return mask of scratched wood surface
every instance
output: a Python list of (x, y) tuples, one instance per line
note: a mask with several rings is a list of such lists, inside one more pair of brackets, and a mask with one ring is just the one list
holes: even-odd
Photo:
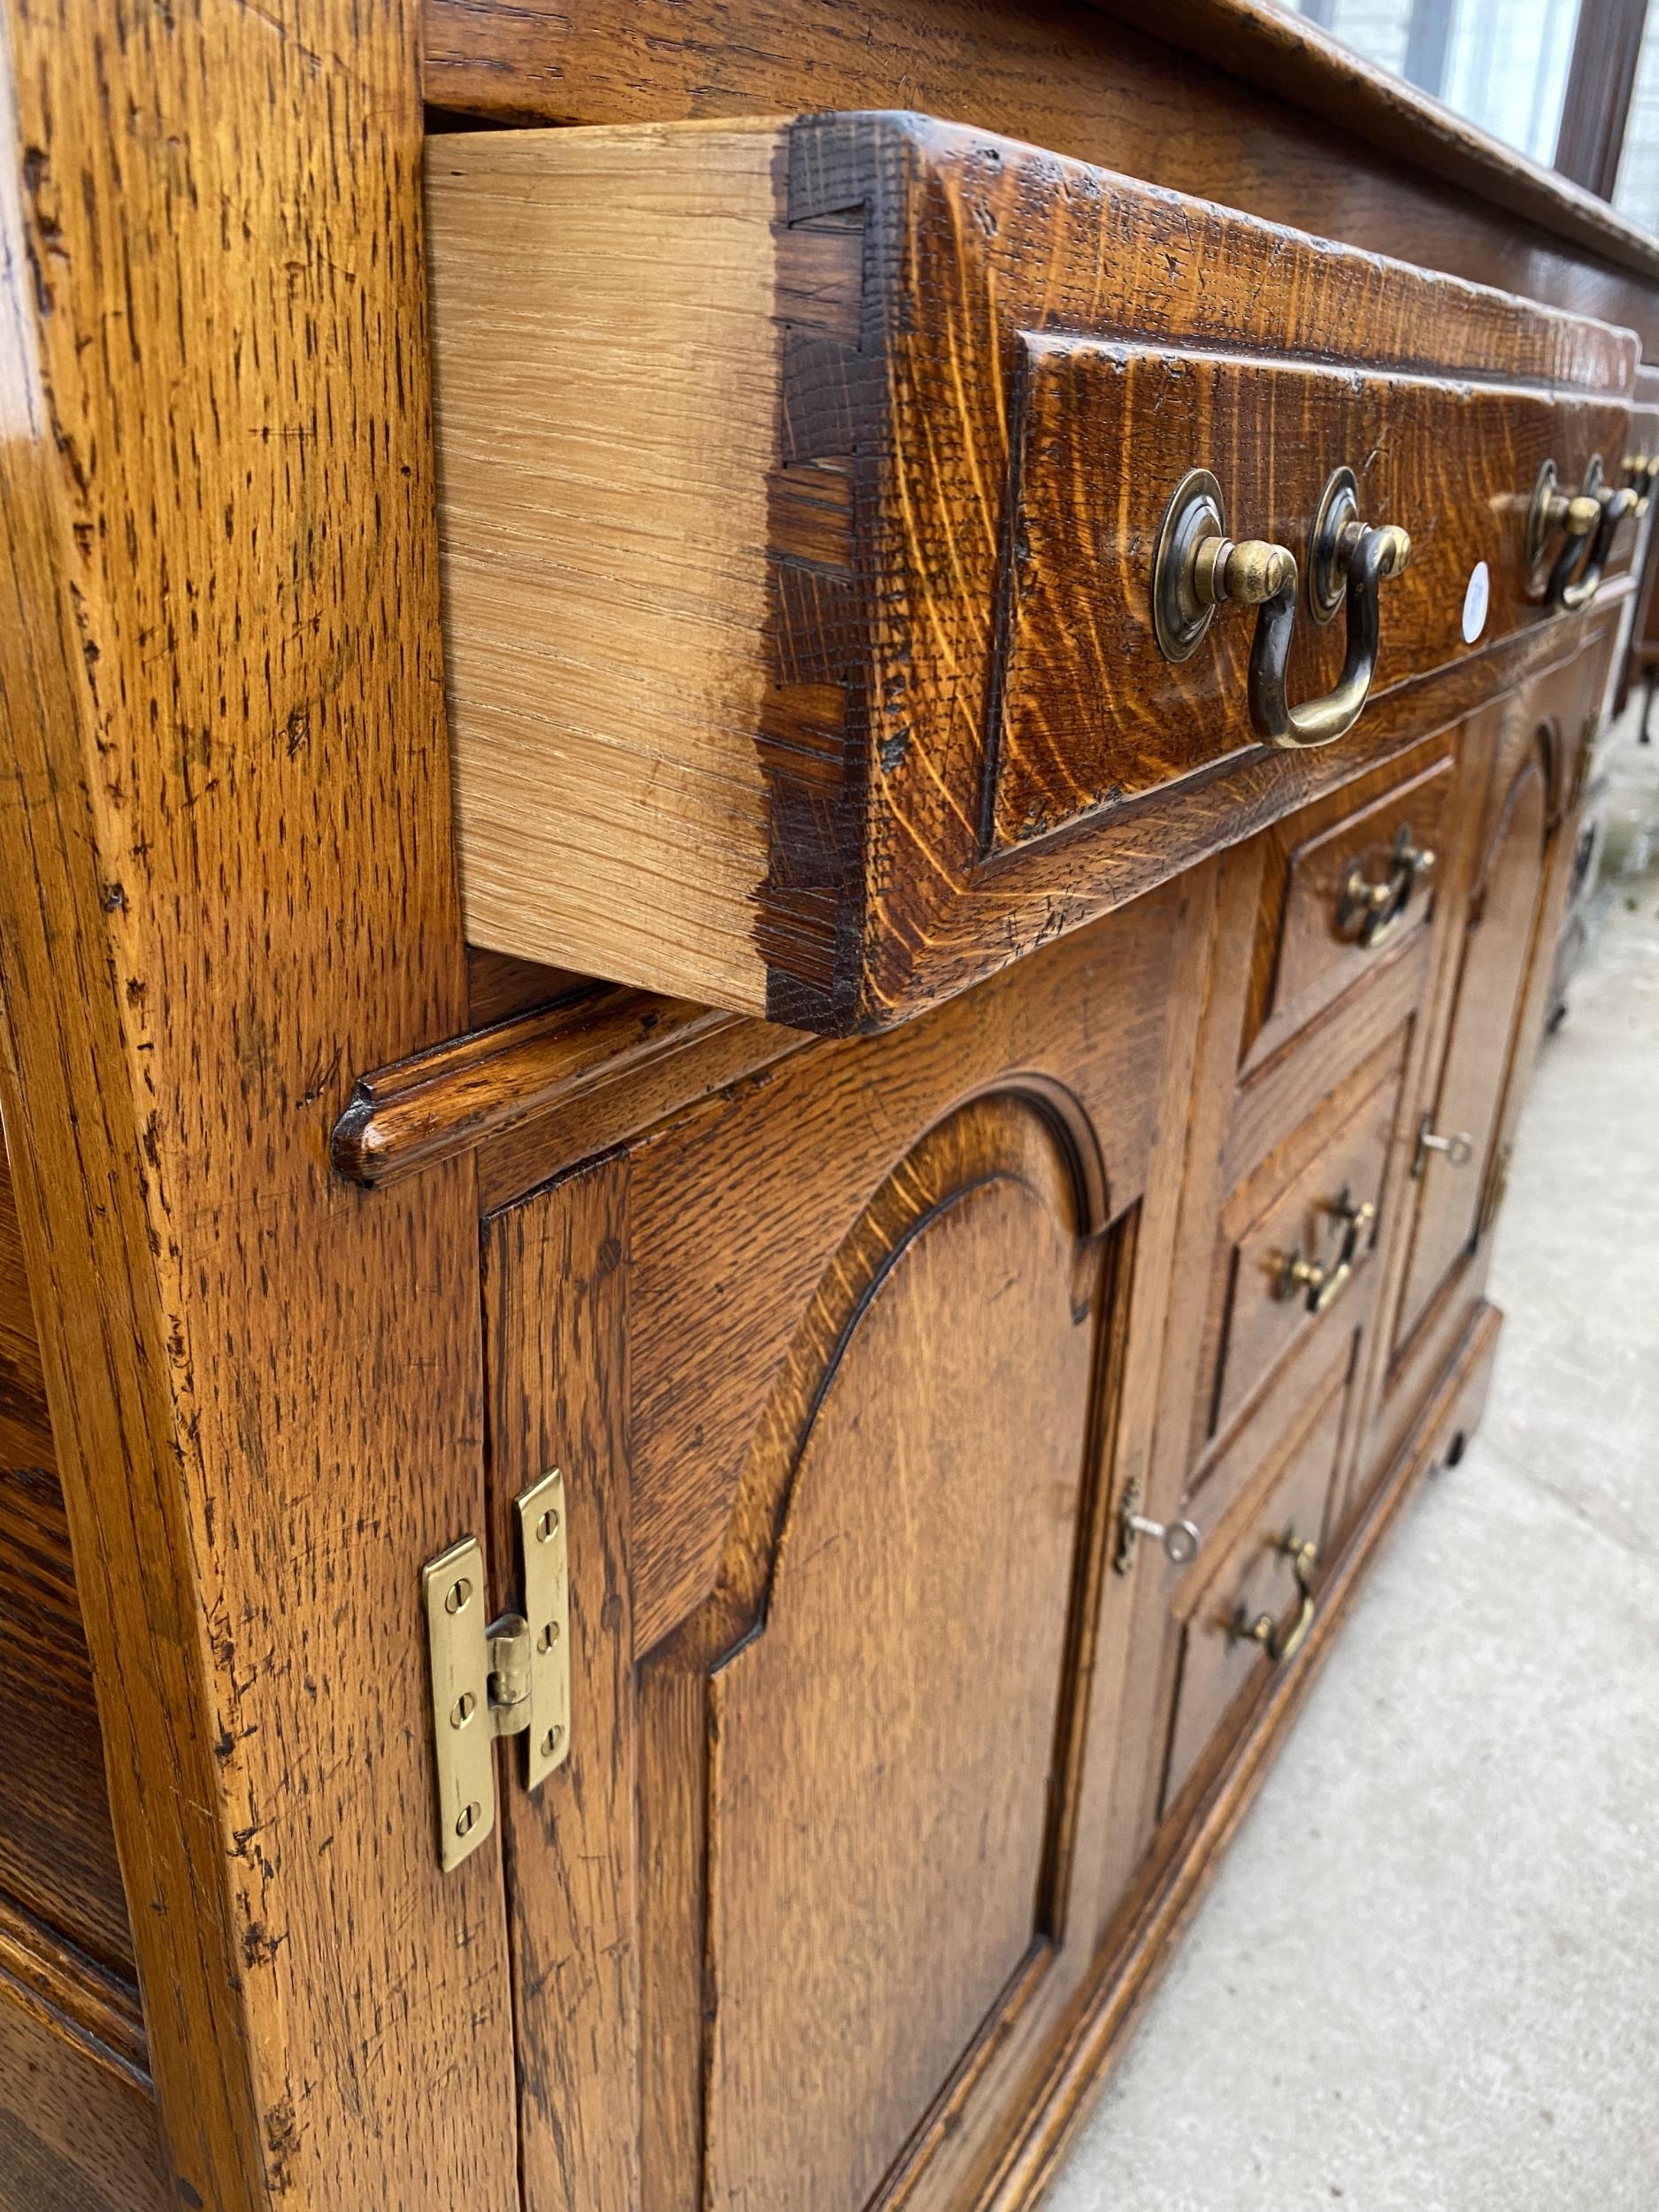
[[(1149, 641), (1146, 576), (1157, 513), (1185, 466), (1211, 462), (1240, 478), (1236, 501), (1301, 546), (1328, 468), (1355, 459), (1379, 505), (1413, 522), (1426, 549), (1418, 582), (1402, 582), (1400, 675), (1457, 660), (1463, 584), (1482, 553), (1498, 570), (1496, 641), (1524, 610), (1518, 538), (1538, 460), (1554, 439), (1566, 470), (1621, 442), (1636, 353), (1632, 336), (1227, 215), (1027, 148), (916, 117), (883, 115), (768, 125), (468, 134), (443, 139), (430, 165), (451, 686), (469, 934), (493, 948), (828, 1031), (885, 1026), (1109, 907), (1133, 888), (1216, 843), (1225, 792), (1182, 818), (1190, 793), (1114, 838), (1113, 804), (1231, 757), (1265, 785), (1270, 812), (1305, 796), (1304, 771), (1262, 757), (1243, 726), (1240, 623), (1173, 675)], [(1410, 373), (1364, 388), (1339, 377), (1178, 364), (1171, 411), (1144, 399), (1123, 439), (1079, 429), (1100, 396), (1071, 388), (1108, 350), (1053, 341), (1052, 423), (1020, 372), (1028, 331), (1332, 358)], [(1006, 509), (1018, 409), (1036, 421), (1030, 511)], [(1494, 474), (1473, 505), (1452, 495), (1444, 456), (1467, 446)], [(998, 607), (1005, 540), (1024, 560), (1031, 616)], [(1420, 373), (1537, 383), (1510, 403)], [(496, 435), (503, 392), (511, 394), (517, 438)], [(1015, 665), (1001, 681), (1001, 633), (1012, 627)]]
[[(211, 0), (187, 11), (11, 0), (0, 111), (0, 338), (10, 407), (0, 488), (8, 560), (0, 638), (0, 960), (4, 1118), (165, 2140), (167, 2200), (222, 2212), (514, 2200), (511, 2019), (498, 1863), (443, 1878), (430, 1833), (427, 1696), (414, 1627), (417, 1565), (478, 1517), (482, 1502), (475, 1206), (464, 1162), (373, 1208), (331, 1178), (327, 1141), (356, 1069), (401, 1056), (460, 1027), (466, 1003), (442, 719), (412, 17), (316, 0), (279, 13)], [(38, 2162), (73, 2174), (134, 2139), (74, 2097), (73, 2066), (27, 2072), (42, 2094)]]

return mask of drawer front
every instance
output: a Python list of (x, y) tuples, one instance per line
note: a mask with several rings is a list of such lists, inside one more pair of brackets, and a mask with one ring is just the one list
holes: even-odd
[[(1302, 580), (1288, 672), (1293, 700), (1330, 693), (1342, 669), (1345, 617), (1317, 621), (1309, 609), (1309, 542), (1325, 484), (1339, 467), (1354, 471), (1362, 518), (1405, 527), (1413, 543), (1409, 566), (1381, 588), (1375, 696), (1551, 617), (1543, 588), (1563, 537), (1549, 534), (1534, 558), (1527, 549), (1530, 497), (1545, 463), (1576, 487), (1601, 455), (1618, 468), (1627, 419), (1624, 404), (1296, 362), (1263, 362), (1046, 334), (1023, 344), (1024, 419), (1007, 588), (1008, 652), (992, 821), (997, 848), (1046, 835), (1062, 822), (1166, 786), (1259, 742), (1248, 709), (1248, 666), (1256, 625), (1250, 607), (1224, 607), (1186, 660), (1167, 658), (1154, 634), (1152, 592), (1159, 526), (1173, 490), (1189, 469), (1202, 465), (1217, 478), (1227, 536), (1277, 541), (1296, 555)], [(1614, 536), (1607, 576), (1627, 571), (1638, 534), (1632, 520)]]
[(1448, 742), (1441, 740), (1402, 765), (1373, 775), (1305, 810), (1267, 834), (1263, 889), (1240, 1052), (1241, 1070), (1252, 1071), (1356, 983), (1362, 982), (1427, 924), (1434, 904), (1454, 766)]
[(1241, 1690), (1269, 1666), (1294, 1659), (1297, 1629), (1309, 1616), (1317, 1586), (1319, 1558), (1297, 1560), (1302, 1546), (1323, 1547), (1326, 1509), (1336, 1467), (1346, 1388), (1339, 1382), (1305, 1414), (1233, 1520), (1235, 1533), (1216, 1564), (1205, 1563), (1177, 1594), (1177, 1612), (1185, 1616), (1176, 1705), (1163, 1801), (1171, 1802)]
[(1210, 1294), (1216, 1354), (1210, 1364), (1208, 1434), (1218, 1434), (1266, 1389), (1295, 1348), (1332, 1323), (1341, 1326), (1348, 1303), (1369, 1262), (1386, 1194), (1385, 1186), (1406, 1048), (1401, 1033), (1351, 1079), (1350, 1097), (1328, 1131), (1297, 1130), (1259, 1168), (1224, 1206)]
[[(1517, 632), (1578, 619), (1547, 604), (1525, 537), (1532, 484), (1548, 459), (1570, 493), (1598, 450), (1617, 473), (1637, 358), (1631, 334), (1287, 232), (1031, 149), (918, 117), (878, 114), (750, 124), (465, 134), (433, 142), (428, 186), (445, 636), (465, 926), (475, 945), (824, 1032), (887, 1027), (1286, 814), (1414, 734), (1388, 694), (1435, 671), (1471, 689), (1458, 664)], [(1166, 659), (1153, 634), (1151, 580), (1161, 515), (1184, 471), (1211, 471), (1233, 536), (1271, 539), (1304, 565), (1322, 486), (1349, 467), (1363, 521), (1403, 526), (1416, 553), (1379, 591), (1381, 692), (1334, 751), (1271, 750), (1246, 698), (1253, 614), (1225, 607), (1184, 662)], [(1292, 608), (1286, 695), (1297, 707), (1331, 684), (1348, 615), (1323, 626)]]

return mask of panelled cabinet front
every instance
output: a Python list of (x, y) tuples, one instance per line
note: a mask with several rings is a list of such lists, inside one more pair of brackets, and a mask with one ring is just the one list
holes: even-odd
[(575, 1703), (571, 1766), (534, 1800), (506, 1791), (530, 2201), (580, 2208), (956, 2206), (1001, 2151), (1017, 2085), (1036, 2066), (1092, 1961), (1113, 1903), (1102, 1839), (1121, 1725), (1124, 1611), (1111, 1570), (1113, 1500), (1145, 1467), (1170, 1248), (1210, 902), (1202, 875), (877, 1044), (802, 1052), (496, 1215), (486, 1233), (493, 1483), (509, 1497), (541, 1463), (562, 1463), (571, 1518)]
[[(650, 795), (685, 902), (672, 959), (641, 941), (616, 972), (664, 986), (707, 945), (698, 911), (744, 714), (761, 715), (771, 802), (820, 840), (819, 874), (793, 879), (774, 818), (769, 884), (852, 963), (815, 995), (744, 984), (726, 1002), (879, 1035), (816, 1041), (727, 1025), (734, 1071), (686, 1086), (606, 1072), (603, 1144), (557, 1113), (520, 1148), (483, 1234), (492, 1579), (513, 1583), (516, 1498), (557, 1466), (569, 1522), (569, 1757), (533, 1793), (500, 1769), (526, 2193), (532, 2212), (957, 2212), (1027, 2202), (1159, 1950), (1409, 1485), (1477, 1417), (1497, 1325), (1480, 1292), (1573, 796), (1639, 545), (1633, 492), (1548, 503), (1561, 470), (1592, 479), (1623, 428), (1630, 349), (1617, 334), (1333, 256), (1279, 358), (1220, 352), (1166, 204), (1111, 180), (910, 118), (664, 139), (649, 172), (636, 134), (457, 144), (433, 172), (463, 838), (499, 768), (553, 800), (533, 833), (565, 837), (570, 761), (542, 758), (546, 717), (599, 711), (588, 652), (621, 650), (634, 521), (589, 518), (621, 565), (574, 584), (557, 635), (496, 587), (569, 537), (578, 459), (549, 416), (550, 468), (505, 491), (472, 316), (501, 274), (465, 259), (529, 193), (529, 303), (511, 348), (539, 396), (608, 437), (617, 396), (556, 299), (553, 353), (526, 355), (547, 281), (621, 227), (650, 258), (652, 211), (701, 192), (735, 267), (764, 280), (725, 336), (763, 362), (749, 468), (770, 466), (772, 628), (838, 607), (837, 659), (702, 699), (728, 753), (679, 815)], [(938, 271), (962, 263), (974, 373), (1007, 379), (995, 419), (952, 398), (900, 327), (949, 316)], [(1369, 621), (1378, 697), (1353, 710), (1263, 704), (1290, 620), (1294, 692), (1336, 695)], [(965, 849), (918, 891), (913, 785), (928, 775)], [(495, 860), (473, 881), (513, 908), (501, 945), (569, 950), (542, 926)], [(1315, 360), (1333, 301), (1364, 309), (1358, 365)], [(508, 618), (536, 669), (508, 695), (480, 649)], [(1192, 598), (1225, 508), (1277, 540), (1217, 552), (1207, 611)], [(874, 703), (861, 688), (911, 625), (918, 657)], [(587, 829), (644, 864), (612, 788)], [(873, 631), (854, 610), (872, 562), (899, 579)], [(1351, 458), (1362, 470), (1328, 544), (1313, 517)], [(1236, 255), (1279, 255), (1256, 225), (1206, 211)], [(664, 639), (709, 649), (680, 578)], [(1105, 272), (1080, 250), (1115, 208), (1120, 257)], [(935, 476), (979, 457), (974, 503), (943, 499)], [(557, 900), (619, 889), (564, 867)], [(709, 1018), (645, 999), (641, 1027)], [(655, 646), (634, 671), (654, 713)]]

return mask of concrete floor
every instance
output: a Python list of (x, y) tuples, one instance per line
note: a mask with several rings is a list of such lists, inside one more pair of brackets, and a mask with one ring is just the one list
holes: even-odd
[(1543, 1048), (1499, 1233), (1492, 1294), (1508, 1313), (1486, 1425), (1463, 1462), (1418, 1492), (1049, 2201), (1056, 2212), (1659, 2212), (1659, 747), (1638, 751), (1626, 726), (1610, 738), (1615, 818), (1594, 947), (1561, 1031)]

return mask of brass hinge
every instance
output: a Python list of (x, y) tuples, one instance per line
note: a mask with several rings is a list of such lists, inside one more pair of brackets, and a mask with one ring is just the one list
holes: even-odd
[(534, 1790), (569, 1756), (570, 1709), (567, 1539), (562, 1473), (554, 1468), (519, 1494), (513, 1506), (519, 1540), (522, 1607), (489, 1620), (483, 1550), (475, 1536), (465, 1537), (423, 1567), (421, 1579), (427, 1628), (441, 1858), (445, 1871), (459, 1864), (491, 1834), (495, 1818), (494, 1739), (520, 1733), (526, 1737), (526, 1786)]

